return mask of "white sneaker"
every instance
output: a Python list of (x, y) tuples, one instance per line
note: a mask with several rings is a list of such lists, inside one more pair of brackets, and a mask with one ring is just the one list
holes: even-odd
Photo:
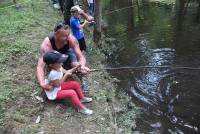
[(85, 115), (89, 115), (93, 114), (93, 110), (92, 110), (85, 108), (86, 109), (79, 110), (79, 112), (85, 114)]
[(87, 103), (92, 102), (92, 98), (86, 97), (84, 97), (84, 99), (79, 100), (83, 103)]
[(60, 5), (57, 3), (52, 5), (54, 6), (53, 7), (56, 9), (60, 9)]

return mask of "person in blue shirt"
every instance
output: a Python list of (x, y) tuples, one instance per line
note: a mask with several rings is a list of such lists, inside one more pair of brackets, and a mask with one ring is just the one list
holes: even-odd
[(90, 24), (90, 21), (89, 23), (86, 19), (82, 25), (80, 22), (80, 13), (77, 7), (75, 6), (71, 8), (70, 13), (71, 11), (70, 26), (71, 30), (74, 36), (75, 36), (79, 43), (80, 50), (82, 51), (86, 51), (86, 45), (84, 35), (83, 28), (88, 24)]

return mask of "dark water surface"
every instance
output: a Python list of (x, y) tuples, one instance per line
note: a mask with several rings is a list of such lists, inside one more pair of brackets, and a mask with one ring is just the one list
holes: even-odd
[[(103, 16), (104, 19), (109, 26), (105, 32), (107, 37), (114, 37), (120, 42), (117, 46), (117, 48), (109, 57), (107, 61), (109, 66), (113, 67), (120, 66), (136, 66), (147, 65), (156, 66), (161, 65), (184, 66), (200, 67), (200, 29), (198, 3), (185, 3), (185, 7), (182, 2), (173, 4), (149, 2), (148, 0), (135, 1), (127, 0), (105, 0), (104, 5), (104, 12), (107, 13), (110, 11), (129, 6), (134, 6), (129, 8), (108, 14)], [(137, 120), (137, 130), (146, 133), (162, 133), (181, 134), (200, 133), (200, 70), (191, 70), (175, 69), (173, 70), (169, 68), (163, 69), (154, 68), (150, 69), (142, 69), (131, 71), (132, 70), (113, 72), (109, 73), (121, 81), (118, 85), (119, 89), (126, 91), (133, 97), (133, 102), (137, 104), (137, 106), (141, 107), (142, 114)]]

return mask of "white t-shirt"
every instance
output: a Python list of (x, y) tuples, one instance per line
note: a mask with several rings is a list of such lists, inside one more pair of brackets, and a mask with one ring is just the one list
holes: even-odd
[(89, 3), (94, 3), (94, 0), (89, 0)]
[[(53, 70), (52, 69), (48, 75), (48, 77), (49, 78), (45, 79), (45, 81), (48, 85), (50, 82), (51, 81), (60, 79), (58, 80), (61, 80), (63, 76), (63, 73), (60, 68), (60, 71)], [(61, 91), (61, 86), (57, 87), (56, 87), (52, 90), (45, 90), (45, 92), (47, 96), (48, 99), (51, 100), (55, 100), (57, 96), (57, 93), (60, 89)]]

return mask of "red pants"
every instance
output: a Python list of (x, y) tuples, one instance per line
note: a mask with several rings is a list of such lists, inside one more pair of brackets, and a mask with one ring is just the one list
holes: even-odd
[(86, 107), (80, 102), (81, 101), (79, 100), (84, 98), (84, 96), (80, 87), (80, 84), (78, 82), (74, 81), (68, 81), (70, 82), (65, 82), (61, 83), (61, 90), (58, 91), (56, 99), (60, 100), (63, 99), (69, 98), (71, 100), (75, 107), (77, 107), (79, 109), (83, 109)]

